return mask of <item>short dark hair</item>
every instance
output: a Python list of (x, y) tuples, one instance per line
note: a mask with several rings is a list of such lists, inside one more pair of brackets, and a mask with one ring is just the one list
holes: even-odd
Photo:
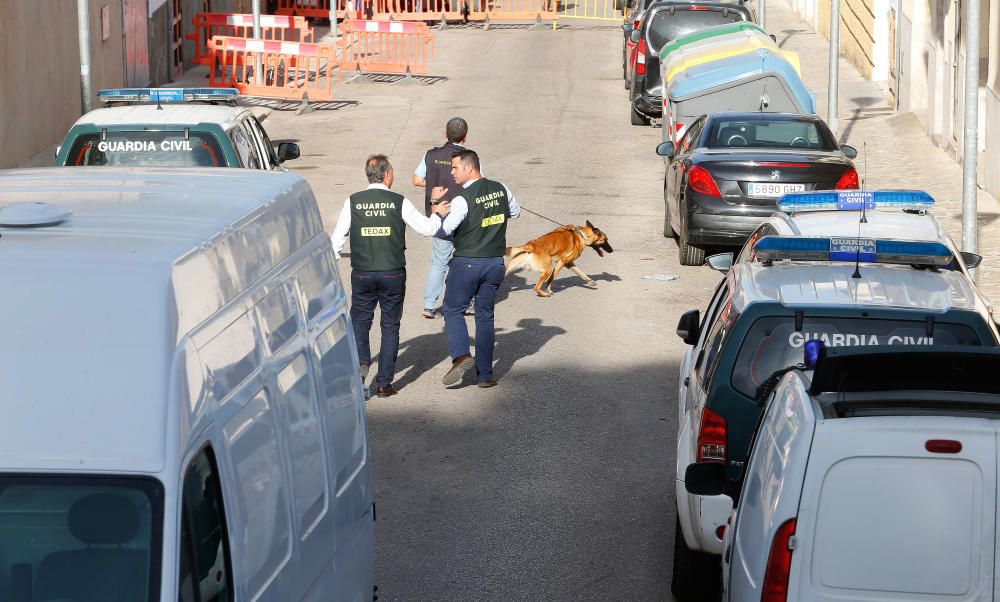
[(477, 172), (480, 171), (480, 160), (478, 154), (474, 151), (470, 149), (466, 149), (452, 153), (452, 158), (458, 158), (463, 165), (470, 166), (476, 170)]
[(369, 183), (383, 183), (387, 174), (392, 168), (387, 156), (383, 154), (377, 154), (367, 157), (365, 171)]
[(448, 141), (452, 143), (461, 143), (466, 139), (468, 132), (468, 124), (462, 117), (453, 117), (447, 122), (446, 129), (446, 136)]

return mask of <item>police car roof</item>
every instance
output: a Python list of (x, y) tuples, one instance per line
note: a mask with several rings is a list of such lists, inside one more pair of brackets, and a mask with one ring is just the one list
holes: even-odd
[(770, 267), (761, 262), (740, 263), (733, 267), (735, 280), (733, 302), (736, 309), (741, 312), (754, 302), (776, 302), (795, 307), (820, 306), (832, 309), (860, 306), (942, 312), (952, 309), (983, 310), (981, 303), (969, 280), (961, 272), (945, 270), (938, 271), (916, 270), (909, 266), (861, 263), (859, 272), (862, 278), (852, 278), (855, 268), (853, 263), (795, 262), (776, 262)]
[(95, 470), (155, 472), (162, 469), (167, 447), (167, 393), (178, 377), (169, 373), (182, 338), (311, 239), (327, 240), (311, 190), (302, 178), (291, 173), (209, 169), (61, 168), (0, 171), (0, 208), (13, 202), (38, 201), (73, 210), (73, 215), (57, 226), (0, 228), (0, 271), (3, 275), (4, 328), (0, 331), (0, 414), (0, 470)]
[(217, 123), (226, 130), (233, 126), (241, 115), (248, 111), (248, 107), (200, 103), (163, 103), (159, 109), (156, 104), (124, 104), (96, 109), (84, 115), (77, 120), (75, 125), (92, 125), (100, 127), (111, 127), (121, 125), (195, 125), (201, 123)]
[[(860, 233), (862, 237), (871, 237), (917, 241), (951, 241), (945, 231), (933, 216), (926, 214), (907, 213), (899, 210), (885, 211), (875, 211), (866, 212), (867, 223), (861, 225)], [(783, 235), (792, 234), (810, 236), (849, 237), (858, 237), (860, 212), (830, 211), (801, 212), (794, 215), (778, 215), (778, 221), (787, 224), (789, 230), (778, 232)]]

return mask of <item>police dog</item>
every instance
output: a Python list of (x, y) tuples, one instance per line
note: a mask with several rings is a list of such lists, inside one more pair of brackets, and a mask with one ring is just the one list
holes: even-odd
[(606, 235), (589, 221), (583, 226), (565, 225), (551, 232), (520, 246), (506, 248), (505, 255), (509, 260), (504, 274), (526, 267), (543, 274), (534, 287), (537, 296), (546, 297), (552, 296), (552, 284), (555, 277), (563, 267), (568, 267), (584, 280), (587, 285), (593, 285), (595, 281), (573, 264), (587, 247), (593, 248), (602, 258), (607, 253), (613, 252)]

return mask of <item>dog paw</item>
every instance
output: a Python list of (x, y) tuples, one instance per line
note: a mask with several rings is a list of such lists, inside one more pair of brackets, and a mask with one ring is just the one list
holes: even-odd
[(583, 281), (585, 285), (590, 287), (594, 287), (598, 284), (595, 280), (591, 279), (587, 279)]
[(538, 296), (541, 297), (551, 297), (553, 293), (550, 291), (546, 291), (542, 290), (544, 291), (537, 291)]

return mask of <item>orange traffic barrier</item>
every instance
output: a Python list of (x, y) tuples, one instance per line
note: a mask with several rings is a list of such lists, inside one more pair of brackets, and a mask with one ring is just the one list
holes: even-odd
[(347, 20), (342, 23), (342, 37), (337, 41), (341, 49), (341, 66), (343, 70), (359, 70), (363, 72), (386, 73), (403, 73), (426, 74), (428, 70), (428, 58), (434, 54), (434, 38), (426, 24), (413, 22)]
[[(316, 18), (329, 18), (331, 6), (331, 0), (278, 0), (276, 11), (277, 15), (291, 15)], [(338, 6), (338, 17), (343, 18), (345, 9)], [(338, 0), (338, 4), (346, 5), (346, 0)]]
[[(196, 31), (184, 37), (194, 42), (195, 49), (194, 64), (210, 65), (210, 52), (207, 42), (214, 36), (253, 38), (253, 16), (248, 14), (198, 13), (191, 19)], [(279, 15), (261, 15), (261, 38), (268, 40), (288, 41), (312, 43), (314, 39), (314, 33), (305, 18)]]
[[(291, 99), (300, 99), (307, 95), (309, 100), (333, 101), (334, 72), (339, 66), (333, 46), (325, 44), (286, 42), (223, 36), (215, 36), (208, 42), (211, 53), (209, 85), (213, 87), (235, 87), (242, 94), (272, 98)], [(258, 57), (261, 64), (261, 73), (254, 73)], [(341, 77), (338, 70), (336, 77)]]

